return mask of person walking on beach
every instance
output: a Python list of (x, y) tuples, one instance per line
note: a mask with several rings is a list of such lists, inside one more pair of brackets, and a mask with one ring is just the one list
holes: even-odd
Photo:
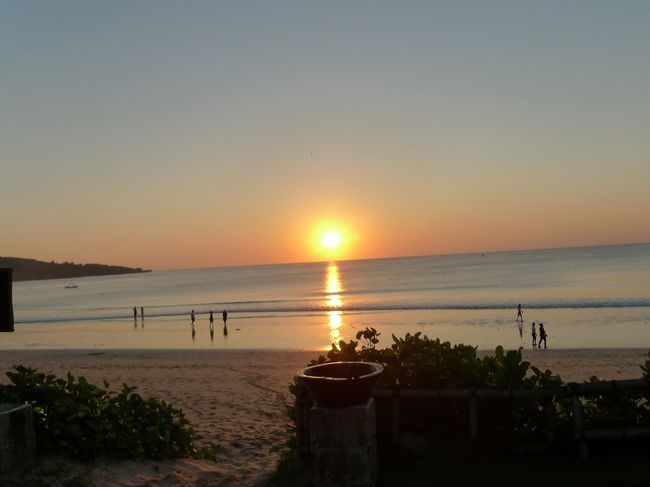
[(226, 336), (228, 335), (227, 322), (227, 316), (228, 314), (226, 310), (225, 309), (222, 313), (222, 315), (224, 326), (223, 332), (224, 336)]
[(142, 307), (140, 307), (141, 313), (141, 318), (144, 319), (144, 308)]
[(546, 349), (546, 331), (544, 327), (543, 323), (539, 323), (539, 333), (538, 348), (541, 348), (542, 342), (543, 340)]
[(195, 321), (195, 314), (193, 309), (191, 312), (191, 321), (193, 325)]
[(134, 305), (133, 310), (134, 320), (137, 320), (137, 310), (135, 306)]
[(521, 304), (518, 304), (518, 310), (516, 320), (521, 320), (523, 323), (523, 313), (522, 309)]
[(209, 318), (210, 329), (212, 330), (213, 328), (213, 324), (214, 320), (213, 315), (213, 311), (210, 311)]
[(535, 348), (537, 344), (537, 338), (536, 325), (534, 321), (532, 324), (532, 333), (531, 331), (532, 338), (532, 342), (533, 348)]

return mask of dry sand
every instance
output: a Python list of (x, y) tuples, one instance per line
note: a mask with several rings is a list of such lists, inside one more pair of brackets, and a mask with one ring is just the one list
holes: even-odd
[[(21, 364), (64, 377), (68, 370), (97, 384), (106, 379), (116, 391), (123, 382), (136, 387), (142, 396), (163, 399), (182, 409), (204, 441), (215, 443), (223, 447), (216, 462), (185, 459), (162, 461), (100, 461), (87, 472), (92, 485), (155, 486), (232, 486), (263, 485), (277, 463), (277, 455), (269, 451), (272, 446), (282, 442), (287, 422), (284, 405), (289, 399), (287, 385), (297, 371), (319, 352), (146, 350), (92, 351), (49, 350), (39, 351), (11, 350), (0, 353), (0, 368), (5, 372), (14, 364)], [(549, 368), (567, 381), (582, 381), (595, 374), (603, 379), (638, 378), (641, 373), (638, 365), (646, 359), (646, 351), (639, 349), (582, 349), (578, 350), (526, 350), (523, 357), (542, 369)]]

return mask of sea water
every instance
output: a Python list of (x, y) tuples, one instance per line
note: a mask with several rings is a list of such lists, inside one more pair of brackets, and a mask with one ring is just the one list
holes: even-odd
[[(247, 348), (324, 349), (341, 339), (350, 339), (365, 327), (375, 327), (382, 335), (382, 344), (389, 345), (393, 335), (420, 332), (432, 337), (475, 345), (481, 348), (529, 346), (531, 322), (543, 322), (549, 334), (549, 345), (556, 348), (631, 347), (650, 347), (650, 243), (611, 246), (310, 263), (181, 270), (77, 279), (78, 288), (67, 289), (63, 280), (14, 282), (14, 310), (17, 333), (0, 335), (0, 348)], [(524, 322), (515, 321), (517, 304), (524, 308)], [(229, 312), (225, 333), (221, 311)], [(214, 312), (214, 325), (210, 327), (208, 312)], [(197, 319), (193, 325), (190, 319), (192, 309)], [(138, 313), (137, 319), (132, 318), (134, 305)], [(139, 310), (144, 307), (144, 320)]]

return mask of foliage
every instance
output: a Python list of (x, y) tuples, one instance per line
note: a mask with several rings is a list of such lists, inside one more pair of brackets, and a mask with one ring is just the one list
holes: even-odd
[(35, 432), (39, 449), (47, 451), (65, 451), (77, 458), (90, 459), (102, 454), (107, 454), (127, 458), (145, 457), (155, 459), (188, 456), (199, 458), (214, 458), (215, 446), (209, 445), (200, 449), (196, 448), (195, 441), (198, 437), (181, 410), (163, 401), (151, 398), (145, 399), (135, 392), (136, 388), (123, 384), (119, 393), (109, 391), (109, 384), (105, 380), (102, 387), (88, 383), (84, 377), (75, 378), (70, 372), (65, 380), (22, 366), (14, 366), (14, 371), (6, 372), (12, 384), (0, 386), (0, 401), (30, 403), (33, 409)]
[(643, 365), (640, 365), (641, 370), (642, 368), (643, 373), (643, 377), (648, 380), (650, 380), (650, 349), (648, 352), (648, 360), (647, 358)]
[[(402, 339), (392, 335), (393, 343), (387, 348), (377, 349), (379, 333), (372, 327), (356, 333), (356, 340), (342, 341), (332, 345), (331, 350), (312, 361), (310, 365), (333, 361), (368, 361), (382, 363), (384, 371), (377, 385), (413, 389), (559, 389), (565, 386), (560, 376), (533, 366), (522, 358), (522, 349), (506, 351), (499, 345), (493, 353), (479, 358), (475, 347), (462, 344), (455, 345), (435, 339), (431, 339), (419, 332), (414, 334), (407, 333)], [(504, 398), (480, 402), (482, 438), (490, 438), (492, 447), (512, 448), (518, 445), (528, 445), (569, 440), (572, 434), (571, 404), (570, 398), (552, 395), (527, 399)], [(448, 443), (469, 427), (466, 400), (447, 400), (443, 403), (435, 400), (408, 401), (403, 399), (401, 403), (400, 420), (402, 432), (437, 436)], [(616, 418), (616, 424), (642, 424), (648, 417), (648, 402), (646, 398), (614, 397), (604, 395), (583, 399), (586, 415), (592, 418), (592, 424), (600, 424)], [(383, 409), (391, 406), (377, 401), (378, 432), (382, 429), (381, 421), (391, 419)], [(646, 377), (650, 376), (650, 354), (642, 369)], [(291, 386), (292, 395), (297, 393), (297, 383)]]
[[(592, 428), (600, 428), (627, 427), (635, 425), (648, 425), (650, 421), (650, 393), (641, 396), (620, 391), (610, 391), (609, 393), (595, 394), (584, 399), (583, 404), (586, 426)], [(642, 371), (642, 377), (650, 381), (650, 349), (647, 358), (643, 364), (638, 365)], [(601, 382), (597, 376), (591, 376), (588, 382), (593, 384)]]
[[(392, 335), (393, 343), (389, 348), (377, 349), (380, 334), (373, 328), (367, 328), (356, 333), (356, 340), (344, 341), (332, 345), (326, 356), (322, 355), (308, 365), (339, 361), (365, 361), (381, 363), (385, 368), (378, 385), (392, 385), (397, 383), (400, 387), (421, 389), (490, 388), (505, 389), (518, 388), (559, 387), (562, 383), (561, 378), (548, 370), (543, 371), (522, 360), (521, 350), (504, 352), (504, 348), (498, 345), (493, 356), (487, 355), (481, 359), (477, 358), (476, 347), (462, 344), (452, 345), (437, 338), (431, 339), (419, 332), (413, 334), (407, 333), (402, 339)], [(364, 340), (359, 350), (359, 340)]]
[[(584, 415), (587, 427), (604, 427), (608, 428), (629, 426), (637, 424), (647, 424), (650, 419), (650, 413), (647, 398), (633, 395), (620, 391), (612, 391), (612, 393), (606, 394), (597, 394), (586, 398), (583, 402)], [(601, 382), (596, 376), (592, 376), (588, 382), (595, 383)]]

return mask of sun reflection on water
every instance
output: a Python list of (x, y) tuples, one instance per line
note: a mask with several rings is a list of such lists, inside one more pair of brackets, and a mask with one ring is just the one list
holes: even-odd
[(328, 311), (328, 323), (329, 333), (328, 335), (330, 343), (338, 343), (342, 338), (340, 333), (340, 329), (342, 325), (342, 311)]
[(329, 332), (328, 335), (329, 340), (328, 349), (330, 344), (339, 342), (342, 338), (340, 331), (343, 324), (343, 313), (340, 309), (344, 305), (342, 293), (344, 289), (340, 278), (338, 265), (334, 262), (329, 264), (327, 267), (325, 285), (325, 296), (326, 294), (325, 306), (327, 310), (328, 324), (327, 322)]

